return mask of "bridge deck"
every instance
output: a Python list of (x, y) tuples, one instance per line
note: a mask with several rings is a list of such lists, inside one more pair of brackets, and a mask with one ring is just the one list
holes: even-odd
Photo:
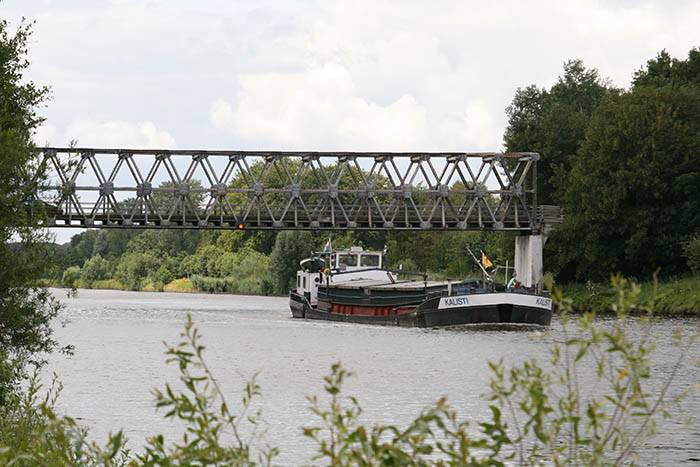
[(413, 230), (508, 230), (533, 231), (540, 228), (543, 211), (538, 209), (536, 189), (537, 153), (448, 153), (218, 151), (141, 149), (43, 148), (36, 180), (43, 180), (47, 176), (50, 183), (36, 184), (35, 205), (45, 209), (49, 225), (56, 227), (230, 229)]

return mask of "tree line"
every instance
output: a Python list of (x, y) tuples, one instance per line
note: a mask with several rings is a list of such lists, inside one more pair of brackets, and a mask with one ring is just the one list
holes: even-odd
[(518, 90), (507, 112), (509, 122), (503, 139), (508, 150), (529, 150), (541, 153), (542, 159), (538, 168), (539, 197), (541, 202), (562, 205), (566, 222), (551, 235), (545, 254), (547, 267), (562, 281), (605, 280), (613, 271), (647, 280), (659, 267), (662, 275), (668, 276), (685, 273), (690, 265), (697, 264), (700, 232), (700, 84), (700, 50), (693, 48), (685, 59), (675, 59), (664, 50), (635, 72), (629, 89), (616, 88), (600, 76), (596, 69), (586, 68), (580, 60), (566, 62), (563, 74), (551, 88), (545, 89), (532, 85)]
[(482, 232), (456, 232), (437, 235), (433, 233), (333, 232), (286, 231), (278, 233), (257, 231), (127, 230), (85, 230), (63, 245), (50, 245), (57, 263), (50, 276), (54, 282), (66, 287), (103, 288), (155, 291), (186, 291), (197, 290), (217, 293), (284, 294), (293, 286), (300, 260), (321, 251), (330, 236), (334, 250), (359, 245), (379, 251), (386, 249), (389, 267), (415, 272), (429, 272), (435, 277), (465, 277), (475, 274), (473, 260), (465, 254), (467, 246), (488, 251), (493, 261), (512, 257), (513, 241), (510, 234), (489, 234)]

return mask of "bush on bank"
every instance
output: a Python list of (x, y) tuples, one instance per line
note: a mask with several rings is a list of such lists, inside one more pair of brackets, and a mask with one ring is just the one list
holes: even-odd
[(69, 288), (73, 288), (77, 287), (79, 282), (81, 279), (81, 271), (80, 267), (76, 266), (72, 266), (64, 271), (61, 280), (61, 286)]
[[(640, 284), (640, 292), (642, 300), (646, 301), (655, 300), (655, 313), (666, 315), (700, 315), (700, 275), (693, 275), (664, 281), (656, 283), (652, 282), (647, 282)], [(573, 309), (577, 312), (585, 312), (595, 310), (599, 312), (614, 312), (613, 308), (616, 298), (614, 291), (604, 284), (588, 282), (584, 284), (569, 284), (562, 287), (568, 298), (572, 300)]]
[[(352, 374), (336, 363), (323, 381), (324, 395), (307, 398), (314, 418), (299, 429), (317, 445), (309, 455), (311, 465), (419, 466), (580, 465), (625, 465), (635, 462), (638, 449), (654, 435), (656, 421), (680, 400), (672, 381), (697, 349), (698, 334), (676, 337), (677, 359), (664, 370), (660, 388), (650, 389), (650, 379), (657, 374), (651, 364), (654, 342), (651, 325), (654, 300), (646, 300), (641, 288), (618, 277), (614, 281), (616, 321), (600, 327), (591, 313), (571, 319), (572, 301), (556, 290), (552, 296), (561, 312), (563, 339), (551, 345), (547, 364), (534, 359), (510, 366), (501, 361), (489, 363), (492, 372), (484, 403), (489, 405), (490, 416), (478, 421), (464, 419), (444, 398), (423, 410), (406, 426), (362, 423), (360, 400), (343, 394), (344, 382)], [(189, 317), (179, 343), (166, 349), (167, 360), (180, 370), (180, 385), (154, 390), (156, 405), (167, 419), (178, 420), (186, 426), (179, 442), (167, 443), (162, 435), (150, 436), (141, 450), (129, 451), (122, 432), (111, 435), (103, 446), (89, 441), (86, 430), (70, 417), (57, 415), (54, 409), (58, 394), (55, 384), (43, 398), (35, 375), (26, 393), (17, 393), (12, 402), (0, 410), (0, 465), (273, 465), (279, 450), (264, 446), (260, 415), (253, 407), (262, 390), (253, 377), (245, 386), (239, 403), (226, 398), (206, 362), (200, 334)], [(595, 394), (589, 394), (578, 387), (583, 368), (595, 368)], [(630, 320), (638, 321), (640, 331), (628, 336)], [(644, 316), (629, 317), (631, 310), (644, 310)]]
[(165, 285), (163, 291), (166, 292), (196, 292), (197, 290), (192, 283), (190, 279), (186, 278), (180, 278), (182, 279), (177, 279)]
[(122, 290), (126, 290), (126, 287), (119, 281), (115, 279), (106, 279), (104, 280), (97, 280), (92, 282), (91, 288), (96, 289), (101, 289)]
[(688, 264), (689, 268), (696, 274), (700, 274), (700, 232), (691, 239), (683, 244), (683, 252)]

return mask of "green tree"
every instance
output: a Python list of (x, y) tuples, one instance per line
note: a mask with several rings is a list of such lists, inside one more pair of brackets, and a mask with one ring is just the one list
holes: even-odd
[(61, 279), (61, 286), (69, 288), (74, 288), (78, 286), (78, 282), (81, 277), (81, 268), (77, 266), (71, 266), (66, 269), (63, 273)]
[(108, 279), (111, 274), (110, 269), (111, 265), (108, 261), (98, 254), (99, 255), (94, 256), (85, 262), (81, 271), (81, 279), (84, 286), (90, 286), (94, 281)]
[(95, 250), (96, 241), (99, 235), (98, 230), (87, 230), (76, 235), (72, 236), (68, 246), (68, 261), (70, 265), (75, 265), (80, 266), (94, 254)]
[(199, 238), (199, 232), (195, 231), (177, 230), (146, 230), (131, 238), (126, 247), (126, 253), (151, 252), (158, 255), (166, 255), (175, 256), (179, 254), (183, 254), (193, 253), (197, 246)]
[(590, 117), (598, 106), (606, 96), (618, 92), (602, 79), (596, 69), (587, 69), (581, 60), (570, 60), (564, 64), (564, 73), (550, 89), (540, 89), (533, 85), (517, 90), (511, 105), (506, 110), (508, 124), (504, 136), (504, 141), (508, 151), (532, 151), (540, 153), (542, 158), (538, 165), (538, 201), (542, 204), (559, 204), (562, 197), (557, 192), (560, 188), (568, 186), (567, 178), (572, 160), (578, 151), (583, 140)]
[(680, 60), (671, 57), (666, 50), (661, 51), (655, 58), (648, 61), (645, 67), (636, 72), (633, 81), (634, 87), (646, 86), (659, 87), (670, 85), (686, 85), (691, 84), (696, 86), (700, 86), (700, 49), (694, 48), (689, 51), (687, 60)]
[(103, 229), (99, 230), (93, 244), (92, 255), (100, 255), (105, 258), (114, 258), (122, 255), (125, 251), (130, 240), (141, 232), (135, 230), (113, 229)]
[(691, 270), (696, 274), (700, 274), (700, 233), (698, 233), (689, 240), (684, 243), (683, 248), (683, 253), (687, 260), (688, 265)]
[(128, 253), (122, 256), (119, 261), (116, 268), (115, 277), (131, 290), (140, 290), (149, 276), (159, 270), (162, 263), (162, 258), (157, 256), (150, 252), (142, 253)]
[(558, 255), (559, 267), (577, 278), (602, 278), (610, 271), (641, 277), (650, 277), (659, 266), (666, 273), (678, 273), (685, 269), (682, 253), (682, 243), (700, 229), (700, 87), (692, 85), (669, 85), (662, 87), (639, 86), (621, 96), (612, 96), (603, 103), (593, 116), (579, 155), (574, 161), (569, 185), (565, 197), (566, 214), (565, 223), (557, 234), (563, 240)]
[(49, 273), (51, 265), (46, 251), (47, 233), (36, 228), (44, 204), (32, 201), (31, 181), (34, 171), (41, 181), (42, 173), (37, 168), (37, 159), (32, 140), (35, 129), (44, 120), (36, 111), (49, 94), (48, 88), (38, 86), (23, 77), (29, 65), (27, 58), (27, 43), (31, 33), (31, 25), (23, 22), (12, 32), (6, 20), (0, 20), (0, 266), (0, 363), (0, 406), (4, 405), (25, 373), (26, 364), (39, 352), (51, 351), (57, 345), (52, 336), (50, 323), (59, 308), (49, 291), (38, 285), (38, 280)]
[(306, 231), (282, 231), (277, 236), (274, 248), (270, 256), (270, 273), (275, 293), (280, 294), (286, 294), (295, 284), (296, 273), (299, 268), (299, 262), (303, 259), (308, 257), (315, 251), (321, 237), (315, 239), (311, 233)]

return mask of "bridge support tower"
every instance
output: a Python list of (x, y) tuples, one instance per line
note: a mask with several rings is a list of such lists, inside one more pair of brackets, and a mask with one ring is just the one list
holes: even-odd
[(546, 237), (542, 234), (515, 236), (515, 271), (517, 279), (526, 287), (542, 287), (543, 273), (543, 248)]

